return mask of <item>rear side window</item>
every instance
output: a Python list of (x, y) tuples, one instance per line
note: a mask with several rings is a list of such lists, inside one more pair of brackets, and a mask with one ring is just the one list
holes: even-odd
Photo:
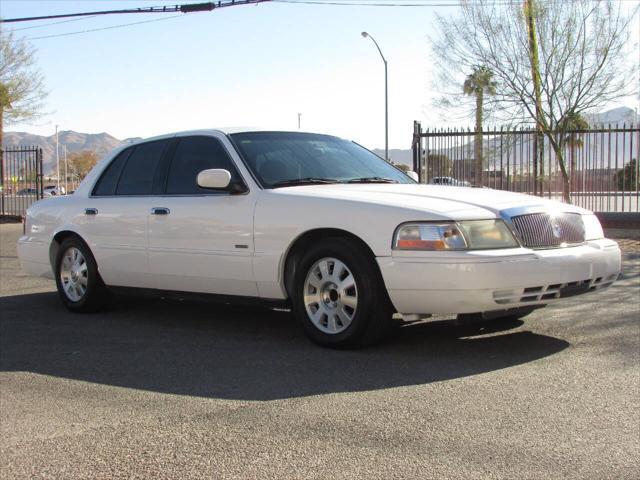
[(96, 196), (107, 196), (115, 194), (117, 184), (119, 176), (126, 161), (133, 149), (129, 148), (121, 152), (109, 165), (97, 183), (92, 195)]
[(167, 141), (161, 140), (137, 145), (133, 150), (126, 163), (120, 177), (116, 190), (116, 195), (149, 195), (152, 193), (154, 174), (163, 154)]
[(211, 190), (200, 188), (197, 184), (197, 174), (207, 169), (227, 169), (231, 174), (231, 183), (240, 179), (232, 161), (224, 147), (216, 138), (205, 136), (194, 136), (180, 139), (172, 159), (168, 174), (166, 190), (166, 194), (201, 194), (212, 193)]

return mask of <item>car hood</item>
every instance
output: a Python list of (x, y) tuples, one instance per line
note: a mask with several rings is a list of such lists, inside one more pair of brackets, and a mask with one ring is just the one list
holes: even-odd
[(278, 195), (329, 198), (383, 206), (400, 207), (439, 214), (458, 219), (477, 218), (492, 218), (499, 216), (500, 212), (509, 209), (527, 207), (558, 211), (586, 213), (583, 209), (567, 204), (529, 195), (492, 189), (414, 184), (330, 184), (328, 185), (311, 185), (280, 188), (271, 191)]

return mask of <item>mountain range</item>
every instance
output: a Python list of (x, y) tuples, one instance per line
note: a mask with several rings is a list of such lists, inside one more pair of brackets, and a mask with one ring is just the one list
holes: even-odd
[[(107, 133), (90, 134), (70, 131), (59, 131), (58, 136), (60, 160), (64, 160), (65, 149), (69, 153), (85, 150), (93, 150), (101, 157), (107, 154), (113, 149), (124, 144), (128, 144), (141, 139), (137, 137), (127, 138), (121, 141)], [(4, 147), (22, 145), (37, 146), (42, 148), (43, 152), (44, 174), (51, 174), (55, 172), (56, 162), (56, 135), (46, 136), (41, 136), (23, 132), (4, 132)], [(604, 112), (585, 116), (590, 125), (594, 126), (622, 124), (624, 123), (638, 125), (640, 117), (632, 108), (621, 107)], [(402, 163), (412, 166), (412, 149), (391, 149), (388, 156), (396, 163)], [(384, 156), (384, 150), (380, 149), (372, 150), (380, 156)], [(412, 139), (407, 139), (408, 143)]]
[[(60, 160), (63, 161), (66, 147), (67, 154), (80, 151), (87, 150), (96, 152), (99, 157), (103, 157), (115, 148), (121, 145), (131, 143), (140, 139), (139, 137), (120, 140), (104, 132), (96, 134), (81, 133), (69, 130), (58, 132), (59, 154)], [(55, 134), (50, 136), (40, 136), (25, 132), (5, 132), (3, 142), (5, 148), (21, 145), (24, 146), (36, 146), (42, 148), (43, 152), (43, 168), (45, 175), (51, 174), (55, 173), (56, 165), (56, 138)]]

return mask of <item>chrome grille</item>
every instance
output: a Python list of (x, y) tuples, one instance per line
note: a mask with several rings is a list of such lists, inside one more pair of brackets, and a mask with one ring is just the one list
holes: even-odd
[(516, 216), (512, 217), (512, 221), (524, 245), (530, 248), (559, 247), (568, 244), (578, 244), (585, 242), (585, 234), (583, 222), (580, 214), (566, 213), (555, 214), (543, 213), (535, 213)]

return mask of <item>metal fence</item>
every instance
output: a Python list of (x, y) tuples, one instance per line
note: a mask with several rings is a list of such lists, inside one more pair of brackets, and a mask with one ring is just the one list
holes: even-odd
[(444, 180), (456, 184), (476, 184), (476, 153), (480, 153), (482, 162), (481, 185), (486, 187), (532, 194), (562, 200), (565, 187), (569, 190), (572, 203), (591, 210), (601, 212), (639, 212), (640, 196), (639, 186), (640, 130), (638, 126), (617, 125), (564, 132), (563, 147), (561, 151), (567, 175), (567, 182), (563, 176), (561, 165), (548, 139), (532, 129), (516, 129), (494, 128), (478, 132), (470, 129), (431, 129), (423, 130), (419, 122), (414, 122), (413, 151), (413, 167), (423, 183), (433, 182), (436, 177), (449, 177), (456, 180)]
[(34, 202), (43, 198), (43, 153), (41, 148), (28, 146), (17, 146), (0, 149), (0, 215), (22, 216), (28, 207)]

